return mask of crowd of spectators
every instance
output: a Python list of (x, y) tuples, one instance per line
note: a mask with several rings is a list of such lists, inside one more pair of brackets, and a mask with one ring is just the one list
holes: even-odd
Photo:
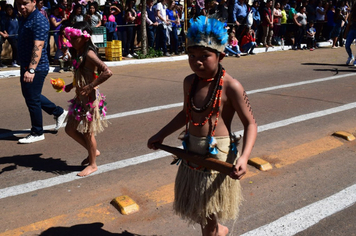
[[(344, 45), (344, 32), (351, 7), (347, 0), (300, 0), (294, 1), (284, 0), (187, 0), (187, 19), (195, 18), (201, 15), (213, 15), (226, 23), (230, 36), (234, 35), (233, 44), (229, 45), (226, 52), (240, 56), (241, 52), (253, 54), (253, 50), (256, 46), (271, 47), (278, 45), (292, 45), (293, 50), (304, 49), (304, 42), (311, 51), (315, 49), (318, 41), (329, 40), (332, 44), (332, 49)], [(161, 50), (164, 56), (178, 55), (184, 52), (184, 46), (185, 38), (183, 29), (185, 20), (183, 0), (147, 0), (145, 21), (141, 18), (142, 4), (139, 0), (126, 0), (122, 2), (118, 0), (107, 0), (104, 6), (100, 6), (95, 0), (37, 0), (37, 8), (48, 20), (50, 24), (50, 37), (53, 37), (57, 51), (54, 57), (51, 57), (51, 51), (48, 43), (48, 55), (51, 61), (60, 59), (64, 52), (59, 42), (61, 28), (68, 26), (79, 21), (88, 21), (92, 27), (106, 27), (107, 40), (122, 40), (123, 56), (129, 58), (137, 56), (136, 51), (141, 41), (141, 23), (146, 22), (147, 38), (148, 46), (157, 50)], [(17, 42), (18, 16), (16, 6), (2, 4), (0, 12), (1, 19), (0, 36), (0, 50), (6, 39), (9, 43), (13, 51), (12, 56), (12, 66), (17, 67)], [(0, 56), (0, 68), (6, 66), (1, 63)]]

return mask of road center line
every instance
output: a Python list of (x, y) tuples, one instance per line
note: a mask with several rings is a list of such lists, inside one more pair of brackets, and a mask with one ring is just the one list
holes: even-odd
[[(279, 89), (293, 87), (298, 86), (315, 83), (338, 79), (352, 76), (356, 76), (355, 75), (354, 73), (349, 73), (351, 74), (348, 74), (333, 76), (317, 79), (292, 83), (281, 85), (269, 87), (266, 88), (247, 91), (247, 94), (252, 95), (250, 94), (265, 92)], [(133, 115), (137, 115), (151, 112), (174, 108), (183, 106), (182, 102), (178, 103), (177, 103), (153, 107), (131, 111), (118, 113), (110, 115), (107, 116), (107, 119), (111, 119), (124, 117)], [(11, 137), (15, 134), (19, 135), (20, 134), (24, 133), (25, 129), (21, 131), (15, 131), (7, 132), (0, 134), (0, 139)], [(42, 127), (46, 130), (54, 129), (55, 125), (54, 125), (49, 125)], [(25, 130), (29, 132), (29, 129)]]
[[(27, 183), (0, 189), (0, 199), (4, 198), (34, 191), (50, 187), (64, 183), (73, 181), (83, 178), (75, 175), (78, 173), (70, 173), (63, 175), (43, 180), (39, 180)], [(261, 132), (278, 128), (286, 126), (308, 120), (325, 116), (344, 111), (356, 108), (356, 102), (341, 106), (307, 114), (298, 116), (264, 125), (259, 126), (258, 132)], [(115, 162), (102, 165), (98, 167), (98, 171), (92, 173), (89, 177), (99, 174), (118, 169), (139, 164), (171, 155), (164, 151), (158, 151), (156, 152), (147, 154)], [(238, 134), (242, 134), (242, 130), (235, 133)]]
[(275, 221), (265, 225), (241, 235), (242, 236), (254, 236), (258, 235), (269, 236), (291, 236), (303, 231), (312, 226), (316, 224), (323, 219), (336, 213), (353, 205), (356, 201), (356, 184), (355, 184), (331, 196), (317, 202), (311, 204), (295, 211), (282, 217)]

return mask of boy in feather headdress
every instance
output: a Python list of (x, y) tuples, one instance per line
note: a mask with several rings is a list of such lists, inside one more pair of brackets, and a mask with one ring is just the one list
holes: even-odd
[[(225, 55), (223, 51), (227, 42), (228, 35), (223, 23), (213, 18), (201, 16), (196, 19), (190, 21), (190, 27), (187, 34), (188, 40), (187, 49), (188, 47), (189, 64), (194, 73), (186, 77), (184, 81), (184, 91), (185, 99), (183, 109), (163, 128), (148, 140), (148, 147), (156, 150), (155, 143), (162, 143), (165, 137), (173, 133), (184, 126), (186, 127), (186, 133), (183, 139), (183, 147), (189, 151), (231, 163), (234, 167), (229, 176), (182, 160), (176, 177), (174, 208), (175, 212), (190, 223), (197, 223), (201, 225), (203, 235), (228, 235), (228, 228), (218, 222), (237, 218), (242, 199), (241, 188), (239, 180), (246, 174), (247, 162), (255, 142), (257, 134), (257, 127), (247, 95), (241, 84), (230, 76), (220, 64)], [(231, 122), (236, 112), (244, 127), (243, 143), (241, 157), (237, 151), (237, 140), (231, 130)]]

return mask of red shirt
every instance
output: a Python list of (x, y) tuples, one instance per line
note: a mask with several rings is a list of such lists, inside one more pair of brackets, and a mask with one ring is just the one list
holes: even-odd
[[(262, 23), (263, 26), (268, 26), (270, 25), (270, 21), (272, 21), (272, 12), (271, 8), (265, 8), (263, 12), (263, 16)], [(268, 15), (269, 20), (268, 22), (267, 17)]]
[(60, 6), (59, 10), (59, 14), (63, 17), (64, 17), (64, 13), (66, 13), (67, 17), (67, 19), (69, 19), (70, 13), (70, 9), (66, 8), (64, 11)]
[(255, 38), (253, 37), (251, 36), (253, 35), (248, 34), (250, 35), (244, 35), (241, 41), (241, 47), (246, 44), (250, 42), (255, 42)]

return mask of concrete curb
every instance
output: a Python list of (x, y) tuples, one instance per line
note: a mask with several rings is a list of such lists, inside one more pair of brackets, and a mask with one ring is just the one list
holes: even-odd
[[(110, 67), (118, 66), (133, 65), (152, 63), (165, 62), (171, 62), (176, 61), (187, 60), (189, 56), (185, 55), (180, 55), (182, 56), (166, 57), (153, 58), (145, 59), (134, 59), (119, 61), (105, 61), (105, 64)], [(254, 51), (256, 54), (268, 52), (283, 51), (291, 50), (292, 46), (283, 46), (285, 47), (277, 46), (273, 46), (275, 47), (270, 47), (266, 52), (266, 48), (255, 48)], [(5, 79), (11, 77), (16, 77), (20, 76), (20, 70), (19, 69), (15, 70), (0, 71), (0, 79)], [(331, 43), (327, 41), (328, 42), (322, 42), (318, 43), (318, 47), (327, 47), (331, 45)], [(54, 67), (50, 66), (49, 73), (57, 72), (58, 71), (58, 67)]]

